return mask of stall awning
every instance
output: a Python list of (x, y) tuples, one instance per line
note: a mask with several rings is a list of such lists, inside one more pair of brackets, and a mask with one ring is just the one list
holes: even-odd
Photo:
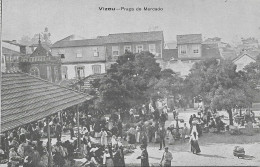
[(1, 94), (1, 132), (7, 131), (28, 123), (41, 119), (67, 108), (81, 103), (92, 98), (91, 96), (72, 90), (60, 86), (45, 80), (32, 76), (28, 74), (20, 73), (2, 73)]

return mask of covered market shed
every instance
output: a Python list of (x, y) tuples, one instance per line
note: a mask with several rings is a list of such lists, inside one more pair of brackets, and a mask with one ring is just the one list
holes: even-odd
[[(30, 75), (25, 73), (17, 72), (11, 73), (2, 73), (1, 90), (1, 133), (9, 131), (13, 129), (29, 123), (34, 122), (52, 115), (57, 113), (67, 108), (74, 106), (77, 111), (77, 123), (79, 129), (79, 113), (78, 106), (82, 103), (88, 100), (92, 99), (92, 96), (82, 93), (60, 86), (48, 81)], [(47, 123), (48, 129), (48, 141), (50, 141), (50, 132), (49, 123)], [(77, 146), (80, 148), (80, 145)]]
[(23, 73), (2, 73), (1, 94), (1, 133), (15, 128), (20, 126), (49, 116), (69, 107), (79, 104), (91, 99), (91, 96), (72, 90), (66, 88), (33, 76)]

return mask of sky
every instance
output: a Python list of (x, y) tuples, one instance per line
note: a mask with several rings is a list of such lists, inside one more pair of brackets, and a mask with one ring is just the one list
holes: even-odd
[[(222, 38), (222, 41), (231, 43), (240, 41), (241, 37), (257, 37), (260, 41), (260, 0), (2, 0), (2, 12), (3, 16), (2, 35), (2, 40), (20, 40), (23, 35), (32, 37), (36, 33), (43, 32), (45, 27), (48, 27), (51, 37), (51, 41), (55, 42), (70, 35), (75, 34), (87, 38), (93, 38), (97, 36), (106, 35), (114, 33), (143, 32), (147, 32), (149, 28), (157, 26), (157, 30), (163, 30), (165, 41), (176, 41), (176, 35), (189, 34), (202, 34), (204, 39), (216, 36)], [(100, 11), (98, 7), (115, 8), (134, 8), (134, 11), (126, 11), (122, 10), (110, 11)], [(144, 11), (143, 7), (154, 8), (163, 8), (163, 11)], [(139, 6), (143, 11), (135, 11)]]

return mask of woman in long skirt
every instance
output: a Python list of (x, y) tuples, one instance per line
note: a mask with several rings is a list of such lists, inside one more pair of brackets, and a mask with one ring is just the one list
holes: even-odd
[(198, 136), (196, 132), (193, 132), (193, 133), (190, 138), (191, 147), (191, 151), (193, 154), (197, 154), (201, 152), (198, 142)]

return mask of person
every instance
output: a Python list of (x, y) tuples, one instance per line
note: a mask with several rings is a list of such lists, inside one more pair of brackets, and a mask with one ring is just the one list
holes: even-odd
[(197, 133), (194, 131), (191, 136), (190, 139), (191, 147), (191, 151), (193, 154), (197, 154), (201, 152), (198, 142), (198, 133)]
[(142, 132), (141, 145), (143, 145), (146, 149), (147, 145), (148, 141), (147, 142), (148, 138), (147, 135), (145, 131)]
[(160, 162), (161, 166), (166, 167), (171, 167), (171, 160), (173, 159), (172, 154), (172, 153), (168, 151), (168, 147), (165, 147), (165, 152), (164, 152)]
[(149, 167), (149, 162), (148, 153), (145, 147), (146, 146), (141, 145), (140, 148), (142, 151), (141, 156), (140, 156), (136, 159), (141, 159), (141, 167)]
[(192, 128), (192, 126), (193, 116), (191, 115), (189, 119), (190, 128)]
[(101, 139), (101, 145), (105, 145), (106, 147), (107, 143), (107, 132), (103, 129), (105, 128), (102, 128), (100, 133)]
[(185, 138), (188, 134), (188, 129), (186, 125), (186, 123), (184, 123), (184, 127), (183, 127), (181, 135), (182, 135), (182, 142), (185, 142)]
[(139, 143), (140, 143), (140, 139), (141, 129), (139, 125), (136, 127), (136, 142)]
[(113, 158), (114, 156), (114, 158), (113, 162), (115, 167), (123, 167), (124, 166), (123, 157), (121, 154), (121, 151), (119, 147), (117, 145), (115, 148), (115, 152)]
[(69, 125), (70, 135), (71, 141), (73, 139), (74, 135), (73, 124), (71, 122)]
[(112, 155), (110, 154), (108, 149), (105, 149), (105, 151), (103, 157), (103, 165), (105, 165), (107, 167), (113, 167), (114, 165), (112, 158), (114, 158), (110, 156)]
[(165, 140), (166, 132), (165, 128), (161, 126), (158, 130), (159, 138), (160, 145), (160, 149), (159, 150), (163, 149), (162, 148), (162, 144), (164, 148), (165, 146)]
[(135, 136), (137, 132), (136, 131), (134, 127), (132, 127), (127, 131), (128, 137), (128, 142), (129, 144), (134, 146), (135, 147), (136, 140)]
[(16, 167), (19, 166), (19, 165), (21, 158), (17, 153), (16, 150), (17, 152), (17, 148), (12, 146), (9, 151), (9, 161), (12, 166), (12, 167)]
[(112, 147), (114, 147), (118, 144), (117, 139), (117, 138), (114, 134), (111, 139)]

